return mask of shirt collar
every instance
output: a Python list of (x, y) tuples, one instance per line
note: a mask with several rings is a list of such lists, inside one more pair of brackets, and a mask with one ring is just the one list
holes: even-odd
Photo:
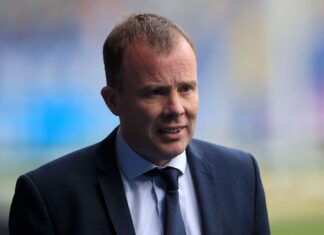
[(185, 151), (180, 154), (169, 161), (165, 166), (161, 167), (154, 164), (145, 159), (135, 152), (125, 141), (119, 128), (118, 130), (116, 140), (116, 152), (118, 165), (120, 170), (125, 177), (129, 180), (133, 179), (156, 167), (161, 168), (167, 167), (167, 166), (176, 168), (177, 169), (184, 173), (187, 165), (187, 159)]

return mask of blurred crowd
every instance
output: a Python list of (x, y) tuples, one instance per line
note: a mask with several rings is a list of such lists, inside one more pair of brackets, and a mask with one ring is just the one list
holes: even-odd
[(217, 143), (242, 148), (254, 152), (262, 167), (271, 171), (299, 167), (324, 167), (324, 2), (320, 0), (266, 0), (249, 0), (245, 1), (233, 0), (174, 1), (86, 0), (38, 0), (28, 1), (12, 0), (0, 2), (0, 161), (5, 164), (0, 164), (0, 218), (6, 219), (17, 176), (30, 168), (26, 164), (30, 162), (42, 162), (101, 139), (116, 125), (117, 121), (106, 109), (100, 97), (100, 90), (105, 82), (101, 51), (103, 42), (110, 29), (124, 14), (134, 11), (151, 11), (167, 16), (179, 24), (191, 35), (197, 46), (199, 73), (200, 111), (196, 136)]

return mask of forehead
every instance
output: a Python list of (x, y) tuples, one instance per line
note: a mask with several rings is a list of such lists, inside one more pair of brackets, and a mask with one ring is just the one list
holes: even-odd
[(161, 75), (163, 74), (168, 76), (175, 75), (179, 73), (196, 73), (196, 57), (194, 51), (188, 42), (184, 38), (180, 38), (175, 44), (169, 51), (159, 51), (153, 48), (148, 43), (142, 42), (135, 43), (126, 49), (121, 69), (122, 74), (128, 77), (137, 75), (138, 76), (150, 75), (155, 76)]
[(195, 52), (195, 50), (191, 45), (184, 37), (180, 36), (176, 36), (167, 46), (167, 44), (163, 45), (159, 45), (157, 42), (156, 45), (155, 45), (144, 39), (142, 40), (136, 40), (129, 45), (124, 51), (124, 55), (128, 55), (142, 51), (155, 53), (154, 54), (157, 56), (167, 56), (181, 50), (186, 50), (192, 52), (196, 57)]

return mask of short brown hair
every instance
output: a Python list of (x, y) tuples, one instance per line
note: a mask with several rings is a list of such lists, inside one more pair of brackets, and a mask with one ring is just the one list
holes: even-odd
[(190, 45), (195, 53), (195, 48), (193, 43), (189, 36), (178, 26), (170, 20), (162, 16), (150, 13), (137, 14), (133, 13), (130, 14), (123, 20), (113, 28), (105, 41), (103, 48), (103, 57), (104, 61), (107, 84), (113, 87), (121, 88), (121, 79), (117, 78), (119, 74), (123, 59), (123, 55), (126, 49), (133, 43), (141, 41), (147, 43), (159, 53), (167, 53), (172, 50), (177, 40), (178, 36), (182, 36)]

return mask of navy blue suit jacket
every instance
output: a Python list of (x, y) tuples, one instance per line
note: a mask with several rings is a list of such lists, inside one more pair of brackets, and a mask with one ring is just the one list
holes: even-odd
[[(122, 181), (115, 158), (115, 147), (116, 129), (104, 140), (94, 145), (62, 157), (20, 177), (17, 182), (16, 189), (10, 211), (9, 222), (10, 234), (15, 235), (25, 234), (42, 235), (52, 234), (61, 235), (108, 235), (112, 234), (125, 235), (135, 235), (134, 229), (124, 190)], [(266, 235), (270, 234), (264, 193), (256, 161), (250, 154), (197, 140), (192, 140), (186, 150), (199, 205), (203, 235)]]

